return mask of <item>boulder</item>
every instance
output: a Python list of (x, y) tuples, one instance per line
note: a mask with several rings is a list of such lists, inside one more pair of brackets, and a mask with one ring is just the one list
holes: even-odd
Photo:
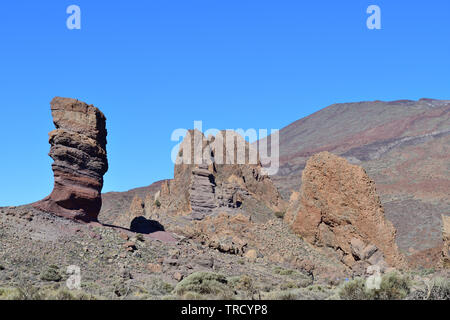
[(101, 192), (103, 185), (103, 176), (107, 171), (108, 167), (106, 147), (107, 140), (106, 119), (102, 112), (93, 106), (75, 99), (56, 97), (51, 101), (51, 112), (56, 130), (49, 133), (49, 142), (51, 146), (49, 155), (54, 161), (52, 168), (54, 175), (54, 187), (52, 192), (49, 196), (33, 205), (37, 209), (57, 215), (85, 222), (96, 221), (102, 205)]
[(248, 250), (244, 255), (244, 257), (248, 259), (251, 262), (255, 262), (258, 257), (258, 254), (256, 250), (252, 249)]
[(150, 263), (147, 266), (147, 270), (148, 268), (149, 272), (154, 273), (160, 273), (164, 270), (163, 269), (161, 264)]
[(363, 252), (365, 248), (364, 242), (359, 239), (355, 238), (352, 238), (350, 242), (351, 248), (351, 249), (353, 256), (357, 257), (357, 259), (362, 260), (364, 259), (364, 255)]
[(370, 265), (368, 262), (364, 261), (356, 261), (352, 266), (352, 270), (353, 276), (362, 276), (366, 274), (366, 271)]
[(368, 244), (364, 249), (362, 253), (362, 260), (365, 260), (371, 258), (372, 255), (376, 252), (377, 252), (378, 248), (374, 245), (372, 244)]
[(376, 191), (375, 184), (368, 176), (362, 167), (350, 164), (347, 160), (327, 152), (320, 152), (309, 159), (302, 174), (302, 182), (300, 192), (291, 202), (285, 216), (285, 220), (293, 230), (313, 245), (329, 247), (339, 252), (342, 257), (342, 261), (350, 267), (360, 260), (366, 260), (370, 264), (381, 263), (384, 258), (389, 265), (397, 267), (404, 266), (405, 262), (404, 257), (400, 254), (395, 241), (396, 231), (391, 222), (385, 219), (384, 210)]

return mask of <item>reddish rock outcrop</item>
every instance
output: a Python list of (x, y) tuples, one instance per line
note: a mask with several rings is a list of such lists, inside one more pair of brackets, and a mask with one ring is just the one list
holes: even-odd
[(96, 221), (102, 205), (101, 192), (103, 185), (103, 176), (108, 168), (106, 146), (107, 140), (106, 119), (102, 112), (93, 106), (75, 99), (56, 97), (51, 101), (51, 109), (53, 120), (56, 130), (49, 133), (49, 142), (51, 146), (49, 155), (54, 161), (52, 168), (54, 175), (54, 188), (51, 194), (42, 200), (32, 205), (36, 208), (57, 215), (85, 222)]
[(136, 195), (133, 199), (129, 209), (126, 213), (121, 215), (114, 221), (114, 225), (117, 226), (129, 229), (133, 220), (138, 217), (145, 216), (145, 207), (144, 202), (140, 197)]
[(263, 173), (261, 164), (257, 155), (251, 148), (250, 144), (241, 136), (233, 131), (221, 131), (215, 137), (211, 136), (207, 138), (199, 131), (190, 130), (181, 144), (174, 169), (174, 179), (163, 184), (160, 191), (154, 200), (159, 206), (154, 208), (156, 211), (173, 212), (184, 215), (189, 215), (195, 219), (201, 219), (219, 210), (241, 208), (244, 203), (251, 205), (257, 204), (269, 211), (282, 211), (285, 205), (280, 195), (268, 176)]
[(326, 247), (334, 249), (344, 263), (355, 269), (364, 269), (370, 265), (378, 265), (386, 268), (384, 260), (391, 266), (400, 267), (404, 266), (404, 257), (399, 253), (395, 240), (396, 231), (390, 222), (385, 219), (384, 210), (377, 195), (374, 182), (370, 179), (362, 167), (350, 164), (347, 160), (327, 152), (320, 152), (309, 159), (303, 172), (301, 189), (298, 197), (294, 197), (286, 214), (285, 219), (296, 233), (300, 234), (305, 240), (317, 246)]

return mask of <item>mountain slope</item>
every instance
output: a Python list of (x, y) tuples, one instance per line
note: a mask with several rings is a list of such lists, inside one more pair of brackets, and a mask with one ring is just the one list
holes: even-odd
[(388, 219), (392, 221), (398, 232), (397, 240), (400, 248), (411, 253), (441, 245), (441, 214), (450, 212), (450, 101), (421, 99), (417, 101), (405, 100), (387, 102), (382, 101), (335, 104), (297, 121), (280, 130), (280, 171), (272, 179), (285, 197), (289, 196), (292, 191), (299, 191), (302, 171), (308, 158), (321, 151), (330, 151), (364, 167), (371, 178), (375, 180)]

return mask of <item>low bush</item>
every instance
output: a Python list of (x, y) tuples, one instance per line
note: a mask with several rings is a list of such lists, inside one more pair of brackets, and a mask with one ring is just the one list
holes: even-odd
[(339, 297), (344, 300), (370, 300), (371, 298), (370, 294), (367, 290), (365, 284), (365, 280), (360, 278), (356, 278), (356, 279), (346, 282), (342, 287), (339, 292)]
[(174, 291), (177, 295), (181, 296), (188, 292), (198, 293), (204, 295), (226, 295), (230, 293), (231, 289), (228, 285), (228, 282), (225, 276), (216, 273), (206, 272), (197, 272), (190, 275), (177, 284)]
[(274, 213), (277, 218), (282, 219), (284, 218), (285, 214), (285, 212), (282, 212), (278, 211)]
[(429, 300), (450, 300), (450, 280), (446, 278), (440, 278), (440, 277), (432, 280), (430, 284), (428, 293), (427, 298)]
[(49, 268), (44, 271), (41, 275), (41, 280), (45, 281), (49, 281), (58, 282), (62, 280), (62, 276), (59, 273), (56, 266), (50, 266)]
[(260, 290), (255, 287), (253, 279), (250, 276), (246, 275), (242, 275), (240, 276), (236, 276), (228, 278), (228, 283), (229, 287), (241, 293), (242, 297), (246, 299), (252, 299), (254, 295), (258, 293), (259, 291)]
[(173, 291), (174, 290), (174, 286), (169, 283), (166, 282), (159, 278), (155, 278), (151, 283), (146, 286), (146, 290), (147, 290), (149, 294), (158, 296), (159, 295), (166, 295)]
[(400, 273), (395, 272), (384, 275), (380, 285), (380, 289), (373, 289), (371, 293), (374, 300), (399, 300), (403, 299), (410, 293), (411, 281), (408, 276), (401, 275)]
[(31, 286), (23, 286), (25, 287), (11, 288), (0, 288), (0, 300), (94, 300), (98, 299), (94, 296), (81, 291), (77, 290), (72, 291), (64, 288), (59, 289), (47, 288), (42, 288)]
[(366, 280), (361, 278), (357, 278), (344, 284), (339, 291), (339, 298), (346, 300), (400, 300), (406, 298), (410, 292), (411, 282), (409, 278), (398, 273), (395, 272), (383, 275), (379, 289), (367, 289), (366, 284)]
[(294, 270), (284, 269), (280, 267), (275, 267), (274, 269), (274, 273), (281, 275), (288, 276), (286, 275), (291, 275), (297, 272)]
[(18, 290), (15, 288), (0, 288), (0, 300), (18, 300), (19, 294)]
[(273, 291), (266, 295), (265, 299), (272, 300), (297, 300), (299, 299), (299, 295), (297, 290), (289, 290), (287, 291)]

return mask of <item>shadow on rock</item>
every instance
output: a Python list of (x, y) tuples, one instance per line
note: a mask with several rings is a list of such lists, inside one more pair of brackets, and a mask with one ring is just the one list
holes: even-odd
[(133, 219), (130, 225), (130, 231), (143, 234), (148, 234), (159, 231), (165, 231), (164, 227), (157, 221), (153, 220), (149, 220), (142, 216)]

